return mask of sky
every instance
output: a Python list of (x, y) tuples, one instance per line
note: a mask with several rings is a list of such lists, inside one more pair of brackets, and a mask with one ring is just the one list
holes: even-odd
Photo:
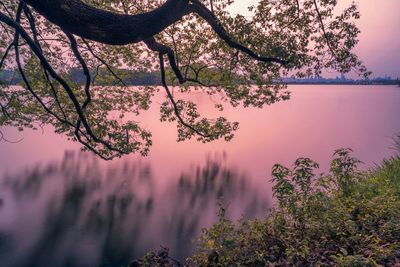
[[(400, 77), (400, 0), (360, 0), (356, 1), (360, 7), (361, 17), (357, 22), (361, 32), (359, 38), (360, 41), (355, 50), (356, 53), (365, 64), (369, 70), (373, 72), (371, 77), (383, 77), (386, 75), (395, 78)], [(257, 3), (257, 0), (236, 0), (230, 10), (234, 13), (240, 13), (244, 15), (250, 15), (247, 10), (247, 6)], [(350, 4), (353, 0), (338, 0), (338, 7), (344, 7)]]

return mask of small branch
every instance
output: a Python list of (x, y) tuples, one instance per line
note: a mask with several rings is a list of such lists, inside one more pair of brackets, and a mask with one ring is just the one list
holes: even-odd
[(11, 119), (11, 117), (9, 113), (6, 108), (6, 107), (3, 106), (1, 102), (0, 101), (0, 106), (3, 113), (7, 118)]
[(296, 4), (297, 14), (295, 18), (285, 26), (282, 30), (290, 26), (296, 22), (300, 17), (300, 5), (299, 0), (295, 0)]
[[(76, 127), (75, 130), (75, 135), (78, 141), (95, 154), (97, 155), (101, 158), (105, 160), (110, 160), (114, 157), (106, 157), (103, 155), (92, 146), (81, 138), (81, 133), (80, 128)], [(87, 139), (86, 135), (85, 138)]]
[(87, 41), (88, 40), (83, 39), (82, 40), (85, 44), (88, 49), (88, 50), (92, 55), (94, 57), (103, 64), (114, 77), (115, 78), (119, 81), (122, 85), (127, 86), (125, 82), (114, 72), (109, 64), (104, 60), (96, 54), (90, 45)]
[(4, 1), (0, 1), (0, 3), (3, 7), (7, 13), (10, 17), (13, 17), (12, 13), (10, 11), (7, 7), (3, 2)]
[[(91, 83), (91, 79), (90, 72), (85, 61), (79, 51), (76, 39), (73, 35), (67, 32), (65, 32), (66, 35), (70, 42), (70, 47), (81, 66), (83, 70), (83, 72), (86, 78), (85, 86), (84, 90), (86, 95), (86, 98), (82, 106), (82, 110), (84, 111), (91, 101), (90, 87)], [(81, 119), (78, 119), (76, 125), (75, 135), (80, 142), (84, 142), (81, 138), (80, 140), (79, 130), (82, 122)], [(91, 146), (90, 148), (94, 153), (98, 152), (94, 149), (91, 149)]]
[(99, 69), (101, 65), (97, 65), (96, 67), (96, 71), (94, 75), (93, 76), (92, 81), (92, 85), (95, 85), (95, 81), (97, 77), (99, 74)]
[(213, 4), (213, 0), (210, 0), (210, 9), (213, 14), (215, 14), (214, 11)]
[(72, 50), (74, 55), (77, 59), (81, 66), (84, 74), (86, 78), (85, 86), (84, 90), (86, 95), (86, 99), (83, 104), (82, 106), (82, 110), (85, 110), (87, 106), (91, 101), (90, 87), (91, 83), (91, 78), (89, 69), (87, 66), (86, 62), (83, 58), (78, 49), (77, 41), (73, 35), (67, 32), (65, 32), (66, 35), (70, 41), (70, 45), (71, 49)]
[[(39, 35), (36, 28), (36, 24), (35, 19), (29, 7), (25, 4), (23, 4), (23, 10), (25, 15), (28, 19), (35, 43), (40, 50), (42, 52), (43, 52), (39, 41), (38, 38)], [(63, 115), (65, 122), (67, 119), (64, 109), (63, 109), (59, 100), (57, 92), (53, 84), (50, 79), (49, 75), (44, 66), (42, 64), (42, 68), (46, 79), (49, 85), (54, 96), (58, 107)]]
[[(99, 143), (103, 145), (108, 149), (116, 152), (120, 154), (126, 154), (125, 152), (119, 149), (115, 148), (109, 143), (99, 138), (95, 135), (86, 118), (83, 113), (83, 109), (79, 103), (77, 98), (67, 83), (58, 75), (42, 53), (40, 49), (30, 37), (24, 29), (20, 26), (19, 21), (20, 16), (22, 8), (17, 12), (19, 19), (16, 21), (6, 16), (0, 12), (0, 20), (11, 27), (15, 29), (16, 33), (16, 40), (18, 40), (20, 35), (24, 39), (29, 46), (31, 50), (39, 59), (42, 65), (50, 75), (53, 78), (63, 87), (72, 102), (80, 120), (81, 120), (84, 127), (88, 134), (93, 140), (95, 143)], [(61, 122), (65, 121), (62, 119), (49, 109), (46, 106), (34, 92), (30, 86), (30, 91), (35, 97), (49, 113), (57, 118)], [(19, 64), (20, 73), (24, 74), (21, 64)], [(25, 76), (24, 81), (28, 86), (30, 84)], [(18, 51), (18, 44), (19, 43), (15, 42), (16, 51)]]
[(27, 90), (28, 90), (37, 101), (43, 108), (46, 112), (54, 117), (59, 121), (68, 125), (73, 126), (70, 122), (59, 117), (59, 116), (46, 106), (46, 105), (33, 89), (28, 79), (25, 74), (24, 70), (23, 70), (20, 58), (19, 47), (18, 45), (19, 35), (20, 34), (16, 33), (14, 41), (15, 53), (15, 57), (17, 65), (18, 70), (25, 85)]
[(24, 13), (27, 18), (30, 25), (31, 30), (33, 35), (33, 38), (36, 44), (39, 48), (41, 50), (42, 50), (39, 42), (37, 36), (38, 36), (38, 32), (37, 32), (35, 20), (29, 8), (26, 4), (23, 4), (23, 9)]
[(313, 0), (314, 6), (317, 13), (318, 19), (320, 23), (321, 28), (323, 32), (323, 35), (326, 41), (328, 48), (330, 51), (333, 57), (338, 61), (338, 59), (336, 53), (332, 47), (329, 39), (326, 32), (322, 17), (317, 4), (316, 0)]
[(211, 11), (198, 0), (192, 0), (192, 4), (190, 6), (196, 14), (197, 14), (207, 22), (217, 34), (226, 44), (232, 48), (237, 49), (245, 53), (254, 59), (258, 61), (269, 63), (278, 63), (282, 65), (288, 64), (290, 62), (274, 57), (268, 57), (260, 56), (250, 49), (238, 43), (232, 39), (221, 25), (221, 24)]
[(165, 70), (163, 54), (162, 52), (159, 53), (160, 67), (162, 84), (166, 91), (167, 95), (171, 102), (173, 106), (174, 112), (180, 123), (187, 128), (191, 130), (200, 136), (204, 137), (205, 138), (210, 137), (210, 135), (206, 135), (202, 133), (189, 124), (184, 121), (180, 114), (179, 108), (178, 107), (171, 92), (170, 91), (166, 82)]
[(206, 84), (201, 81), (197, 79), (189, 78), (187, 78), (187, 81), (190, 82), (198, 84), (204, 87), (209, 87), (207, 88), (216, 87), (218, 86), (214, 84)]
[(171, 67), (180, 84), (182, 84), (186, 81), (176, 63), (174, 51), (170, 47), (160, 43), (156, 41), (154, 37), (144, 40), (144, 42), (148, 47), (150, 50), (158, 52), (163, 55), (167, 54), (169, 61)]

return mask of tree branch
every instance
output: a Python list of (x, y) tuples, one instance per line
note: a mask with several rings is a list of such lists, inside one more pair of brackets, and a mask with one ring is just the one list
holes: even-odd
[[(29, 46), (32, 51), (39, 59), (42, 65), (50, 75), (53, 78), (63, 87), (72, 102), (80, 120), (81, 120), (84, 127), (90, 138), (92, 138), (95, 143), (99, 143), (103, 145), (108, 149), (116, 152), (120, 154), (125, 154), (125, 152), (119, 149), (115, 148), (109, 143), (99, 138), (95, 135), (84, 114), (83, 113), (83, 109), (74, 93), (67, 83), (58, 75), (42, 53), (40, 49), (23, 28), (19, 25), (18, 20), (16, 21), (6, 16), (0, 12), (0, 20), (11, 27), (15, 29), (16, 35), (14, 41), (14, 45), (16, 52), (17, 63), (19, 62), (18, 43), (19, 35), (23, 38)], [(21, 64), (19, 63), (19, 69), (25, 83), (28, 87), (28, 89), (32, 94), (41, 104), (46, 111), (50, 114), (54, 116), (61, 122), (65, 123), (70, 124), (70, 122), (66, 122), (53, 112), (49, 109), (46, 106), (34, 92), (32, 88), (29, 86), (29, 82), (24, 73)], [(22, 7), (17, 13), (19, 18), (21, 13)]]
[(322, 31), (329, 50), (334, 58), (338, 61), (338, 59), (336, 53), (331, 45), (331, 43), (326, 32), (322, 17), (317, 4), (316, 0), (313, 0), (314, 5), (317, 15), (321, 28)]
[(261, 56), (256, 53), (250, 49), (238, 43), (232, 39), (221, 25), (221, 24), (211, 11), (198, 0), (192, 0), (191, 9), (208, 23), (220, 38), (225, 41), (226, 44), (232, 48), (240, 50), (254, 59), (258, 61), (269, 63), (273, 62), (274, 63), (278, 63), (282, 65), (288, 64), (289, 62), (278, 58)]
[(183, 118), (181, 117), (179, 109), (170, 90), (169, 89), (166, 80), (165, 70), (163, 54), (162, 52), (159, 53), (160, 67), (162, 84), (166, 92), (169, 99), (170, 99), (171, 103), (173, 106), (174, 112), (180, 123), (185, 127), (191, 130), (200, 136), (205, 138), (210, 137), (210, 135), (206, 135), (202, 133), (198, 130), (189, 124), (185, 122)]
[(86, 79), (84, 90), (86, 95), (86, 99), (83, 104), (82, 106), (82, 110), (85, 110), (87, 106), (91, 101), (90, 87), (91, 83), (91, 77), (89, 69), (87, 66), (86, 62), (79, 51), (76, 39), (73, 35), (67, 32), (65, 32), (65, 33), (69, 40), (71, 49), (72, 50), (74, 55), (80, 64), (81, 66)]
[(109, 64), (104, 60), (96, 54), (90, 45), (87, 41), (88, 40), (83, 39), (82, 40), (85, 44), (88, 50), (92, 55), (95, 58), (103, 64), (114, 77), (115, 78), (119, 81), (122, 85), (127, 86), (125, 82), (114, 72)]
[(166, 45), (160, 43), (156, 41), (154, 37), (144, 40), (144, 42), (150, 50), (157, 52), (163, 54), (161, 55), (167, 54), (169, 61), (171, 67), (173, 71), (178, 79), (179, 83), (181, 84), (185, 83), (185, 79), (176, 63), (175, 54), (173, 50), (173, 49)]
[(149, 12), (133, 15), (119, 14), (103, 10), (90, 6), (79, 0), (25, 0), (25, 2), (53, 23), (61, 27), (63, 30), (84, 38), (106, 44), (117, 45), (122, 45), (136, 43), (149, 38), (159, 33), (172, 24), (182, 19), (183, 16), (189, 14), (188, 4), (189, 0), (168, 0), (161, 6)]

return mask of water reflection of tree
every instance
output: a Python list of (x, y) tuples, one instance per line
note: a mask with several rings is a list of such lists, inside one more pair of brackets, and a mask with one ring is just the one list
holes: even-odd
[(180, 253), (175, 254), (178, 258), (187, 255), (190, 251), (190, 247), (184, 245), (192, 242), (193, 236), (198, 236), (199, 226), (204, 227), (208, 226), (217, 219), (216, 217), (218, 206), (216, 201), (222, 201), (224, 205), (228, 205), (228, 217), (235, 217), (242, 216), (247, 218), (254, 217), (267, 209), (266, 204), (256, 190), (250, 186), (248, 176), (231, 167), (227, 167), (225, 163), (224, 157), (208, 157), (204, 166), (196, 166), (185, 172), (180, 177), (177, 186), (171, 189), (170, 194), (174, 198), (168, 203), (176, 208), (171, 208), (172, 216), (173, 219), (164, 224), (164, 231), (171, 233), (169, 238), (173, 253), (179, 251)]
[[(250, 211), (247, 215), (253, 215), (263, 208), (258, 197), (246, 183), (246, 176), (224, 166), (224, 160), (220, 158), (207, 159), (205, 166), (197, 166), (183, 173), (178, 180), (172, 179), (172, 183), (163, 189), (157, 189), (156, 178), (166, 179), (171, 177), (154, 177), (150, 165), (141, 161), (127, 162), (104, 166), (91, 157), (67, 153), (61, 163), (52, 163), (45, 166), (35, 166), (16, 175), (3, 176), (0, 186), (0, 197), (3, 203), (0, 207), (0, 259), (5, 266), (30, 266), (116, 266), (120, 266), (130, 259), (140, 256), (144, 251), (163, 245), (169, 246), (175, 256), (182, 257), (189, 252), (192, 238), (199, 233), (199, 228), (208, 225), (215, 217), (216, 199), (223, 197), (232, 210)], [(5, 215), (10, 219), (1, 219)]]

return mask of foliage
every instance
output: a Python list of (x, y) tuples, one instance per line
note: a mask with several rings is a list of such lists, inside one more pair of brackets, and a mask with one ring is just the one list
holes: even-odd
[(169, 251), (167, 248), (163, 248), (158, 251), (157, 252), (153, 251), (146, 253), (141, 259), (132, 261), (129, 265), (129, 267), (154, 267), (169, 266), (173, 267), (178, 266), (180, 266), (180, 263), (174, 259), (169, 256)]
[[(155, 36), (153, 40), (173, 51), (168, 53), (170, 67), (166, 67), (165, 101), (160, 108), (161, 121), (176, 122), (179, 141), (195, 138), (207, 142), (221, 138), (229, 141), (239, 127), (236, 122), (229, 122), (222, 114), (224, 105), (251, 107), (263, 107), (289, 98), (290, 94), (281, 80), (282, 76), (302, 77), (320, 75), (323, 69), (330, 69), (344, 73), (353, 70), (363, 75), (368, 75), (366, 68), (352, 51), (358, 40), (359, 31), (355, 23), (360, 15), (354, 2), (345, 10), (338, 10), (336, 1), (318, 0), (284, 1), (262, 0), (250, 8), (252, 16), (248, 18), (241, 15), (232, 16), (226, 9), (235, 1), (230, 0), (210, 1), (191, 0), (186, 3), (192, 7), (199, 7), (212, 18), (207, 21), (197, 13), (190, 13)], [(113, 46), (71, 36), (36, 12), (35, 9), (16, 0), (0, 0), (0, 72), (4, 69), (15, 70), (24, 77), (21, 88), (0, 83), (0, 125), (24, 128), (37, 128), (37, 124), (53, 124), (58, 133), (65, 134), (102, 157), (107, 159), (134, 152), (146, 155), (151, 145), (151, 133), (126, 114), (136, 115), (147, 110), (159, 88), (155, 86), (130, 88), (123, 82), (126, 78), (120, 69), (127, 69), (133, 73), (162, 72), (165, 53), (159, 54), (143, 41), (122, 46)], [(132, 15), (152, 10), (160, 6), (162, 1), (154, 0), (133, 1), (129, 0), (84, 0), (83, 2), (103, 10)], [(205, 118), (198, 112), (196, 103), (168, 94), (170, 85), (175, 85), (174, 89), (187, 94), (194, 91), (200, 91), (220, 99), (216, 107), (222, 115), (215, 118)], [(85, 74), (86, 83), (84, 87), (68, 78), (70, 71), (78, 68)], [(17, 30), (4, 22), (8, 19), (13, 21), (23, 29)], [(173, 63), (183, 76), (179, 78)], [(41, 53), (31, 49), (35, 44)], [(103, 87), (91, 86), (97, 84), (108, 85)], [(25, 31), (26, 36), (22, 38), (21, 31)], [(28, 36), (33, 44), (28, 45)], [(260, 57), (269, 57), (264, 62)], [(47, 62), (55, 72), (50, 71)], [(239, 45), (247, 49), (238, 49)]]
[[(380, 165), (368, 171), (360, 172), (356, 168), (359, 161), (351, 156), (349, 148), (335, 151), (329, 175), (317, 176), (312, 172), (319, 166), (309, 159), (301, 158), (296, 161), (292, 170), (278, 164), (274, 166), (272, 174), (274, 183), (273, 191), (278, 201), (277, 206), (262, 220), (242, 220), (236, 225), (222, 215), (217, 223), (205, 230), (199, 240), (197, 252), (187, 261), (187, 265), (202, 266), (286, 266), (290, 265), (299, 266), (394, 266), (400, 262), (400, 158), (396, 157), (386, 160)], [(217, 255), (210, 259), (210, 254)]]

